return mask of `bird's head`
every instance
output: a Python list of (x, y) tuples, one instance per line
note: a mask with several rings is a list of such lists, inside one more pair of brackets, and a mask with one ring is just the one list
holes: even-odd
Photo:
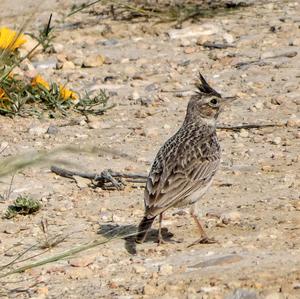
[(215, 125), (218, 117), (224, 106), (229, 102), (235, 99), (234, 97), (222, 97), (220, 93), (219, 93), (211, 87), (199, 72), (199, 80), (196, 84), (197, 90), (196, 94), (192, 96), (188, 104), (187, 113), (187, 118), (191, 118), (195, 121), (199, 120), (208, 124), (209, 125)]

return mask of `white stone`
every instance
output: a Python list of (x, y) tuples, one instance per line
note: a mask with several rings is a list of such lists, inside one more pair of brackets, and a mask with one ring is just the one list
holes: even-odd
[(205, 24), (189, 26), (183, 29), (177, 29), (169, 30), (168, 33), (170, 39), (179, 39), (197, 37), (203, 35), (211, 35), (219, 33), (221, 31), (220, 27), (214, 24), (208, 23), (203, 23)]

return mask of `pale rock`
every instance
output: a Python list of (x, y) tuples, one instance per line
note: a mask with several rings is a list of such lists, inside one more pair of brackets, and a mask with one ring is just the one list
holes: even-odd
[(214, 257), (208, 259), (204, 261), (192, 266), (191, 268), (203, 268), (217, 266), (221, 266), (234, 263), (240, 262), (242, 259), (243, 258), (239, 255), (235, 254), (230, 254), (232, 255), (229, 255)]
[(146, 272), (146, 270), (144, 266), (137, 264), (138, 265), (134, 265), (133, 268), (134, 272), (137, 274), (141, 274)]
[(287, 126), (290, 127), (300, 127), (300, 118), (292, 117), (294, 118), (290, 118), (287, 122)]
[(168, 264), (164, 264), (160, 266), (159, 269), (159, 273), (164, 276), (169, 275), (171, 275), (173, 272), (173, 266)]
[(32, 126), (28, 131), (30, 135), (38, 136), (45, 135), (43, 134), (47, 133), (48, 128), (44, 126)]
[(1, 142), (0, 146), (0, 150), (1, 154), (7, 147), (8, 149), (9, 143), (4, 141), (3, 141), (4, 142)]
[(58, 61), (56, 57), (53, 57), (39, 61), (32, 62), (33, 66), (38, 70), (52, 69), (56, 69)]
[(298, 200), (294, 202), (293, 201), (293, 205), (296, 211), (300, 211), (300, 200)]
[(82, 67), (84, 67), (89, 68), (102, 66), (104, 64), (105, 60), (104, 56), (100, 55), (92, 55), (87, 57), (83, 60)]
[(254, 106), (256, 109), (261, 110), (263, 109), (263, 103), (261, 102), (257, 102)]
[(243, 129), (241, 129), (239, 135), (239, 136), (243, 138), (247, 138), (249, 136), (249, 132), (247, 130)]
[(192, 45), (191, 44), (190, 40), (186, 39), (182, 39), (180, 42), (180, 46), (184, 47), (188, 47)]
[(146, 295), (154, 295), (157, 293), (157, 289), (156, 287), (149, 285), (151, 284), (146, 284), (143, 289), (143, 294)]
[(234, 39), (233, 35), (232, 35), (228, 33), (224, 33), (223, 35), (223, 39), (227, 42), (225, 43), (231, 44), (233, 43), (235, 39)]
[(137, 90), (134, 90), (132, 94), (132, 97), (130, 97), (134, 100), (138, 100), (140, 97), (140, 95)]
[(16, 224), (13, 222), (8, 222), (3, 224), (2, 225), (2, 229), (1, 227), (2, 232), (3, 232), (7, 234), (15, 234), (19, 232), (20, 232), (20, 227)]
[(257, 294), (257, 293), (251, 290), (243, 289), (236, 289), (233, 293), (226, 296), (225, 299), (260, 299), (260, 298)]
[(185, 28), (181, 29), (173, 29), (168, 31), (168, 36), (169, 34), (170, 39), (179, 39), (197, 37), (204, 35), (211, 35), (219, 33), (221, 31), (220, 27), (214, 24), (210, 23), (203, 23), (205, 24), (189, 26)]
[(157, 137), (159, 134), (158, 129), (154, 127), (152, 128), (147, 128), (143, 131), (141, 135), (147, 137)]
[(188, 47), (184, 49), (184, 53), (187, 54), (191, 54), (195, 52), (196, 52), (196, 48), (194, 47)]
[(241, 219), (241, 214), (237, 211), (232, 211), (228, 212), (222, 213), (220, 218), (221, 218), (222, 223), (226, 224), (233, 223), (239, 223)]
[(74, 267), (86, 267), (91, 264), (95, 261), (95, 258), (96, 257), (87, 255), (83, 257), (74, 258), (70, 260), (69, 259), (69, 264)]
[(101, 121), (97, 120), (99, 121), (95, 120), (90, 121), (88, 123), (88, 127), (91, 129), (97, 129), (102, 128), (102, 124)]
[(29, 60), (30, 59), (25, 59), (20, 65), (23, 70), (25, 71), (29, 71), (31, 72), (36, 71), (35, 67), (32, 64)]
[(81, 176), (73, 176), (74, 180), (75, 179), (77, 186), (81, 189), (89, 187), (89, 185), (91, 182), (89, 179), (80, 177)]
[(65, 61), (62, 65), (62, 69), (74, 69), (75, 68), (75, 64), (71, 61)]
[(272, 141), (273, 144), (277, 145), (281, 144), (281, 137), (277, 136), (278, 137), (275, 137)]
[(264, 299), (285, 299), (285, 297), (282, 293), (272, 292), (274, 293), (270, 293), (265, 296)]
[[(21, 56), (23, 57), (29, 53), (33, 48), (37, 46), (38, 42), (38, 41), (33, 38), (29, 35), (25, 35), (26, 43), (25, 43), (20, 47), (19, 51)], [(35, 55), (39, 53), (42, 53), (43, 49), (42, 45), (39, 45), (34, 51), (31, 55), (31, 56)]]
[(55, 53), (62, 53), (64, 49), (64, 46), (62, 44), (58, 43), (53, 43), (53, 49)]

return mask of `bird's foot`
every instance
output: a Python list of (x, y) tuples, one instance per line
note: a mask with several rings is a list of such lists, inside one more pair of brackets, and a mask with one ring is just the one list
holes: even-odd
[(210, 238), (206, 236), (204, 237), (202, 237), (191, 244), (187, 246), (190, 247), (191, 247), (198, 244), (212, 244), (217, 243), (217, 240), (213, 238)]
[[(156, 242), (157, 242), (158, 246), (165, 244), (173, 244), (177, 242), (175, 241), (170, 239), (166, 240), (164, 239), (162, 235), (159, 235)], [(172, 237), (172, 234), (171, 235)]]

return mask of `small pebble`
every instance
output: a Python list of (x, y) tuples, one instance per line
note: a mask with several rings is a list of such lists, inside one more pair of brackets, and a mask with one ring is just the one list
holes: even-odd
[(164, 264), (160, 266), (159, 271), (160, 274), (165, 276), (167, 275), (171, 275), (173, 273), (173, 269), (172, 265), (166, 264)]

